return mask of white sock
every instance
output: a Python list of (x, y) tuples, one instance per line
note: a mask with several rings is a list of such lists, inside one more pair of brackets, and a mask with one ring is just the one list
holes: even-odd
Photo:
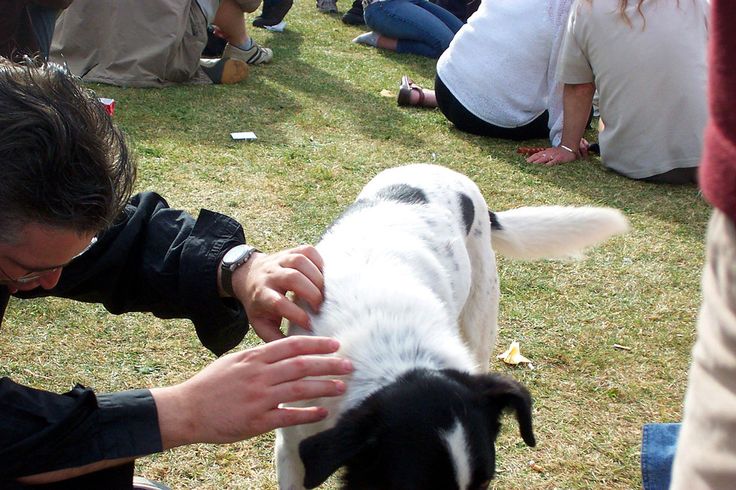
[(252, 48), (254, 43), (255, 42), (251, 39), (253, 38), (248, 37), (244, 44), (240, 45), (235, 45), (240, 49), (246, 51)]
[(372, 31), (365, 33), (358, 36), (352, 40), (353, 43), (357, 43), (375, 47), (377, 47), (378, 37), (379, 39), (379, 34), (375, 32)]

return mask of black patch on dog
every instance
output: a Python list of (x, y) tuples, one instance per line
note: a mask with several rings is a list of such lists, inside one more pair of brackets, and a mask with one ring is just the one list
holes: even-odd
[(508, 408), (515, 410), (523, 440), (530, 446), (535, 446), (531, 415), (531, 398), (527, 390), (516, 381), (497, 375), (472, 375), (453, 370), (415, 369), (404, 374), (394, 382), (380, 389), (340, 417), (335, 427), (305, 439), (300, 443), (299, 452), (305, 467), (305, 487), (314, 489), (341, 467), (346, 467), (342, 490), (374, 489), (389, 490), (453, 490), (458, 488), (452, 459), (441, 433), (452, 430), (458, 422), (464, 427), (468, 445), (468, 459), (471, 466), (471, 489), (484, 490), (495, 471), (495, 440), (499, 432), (501, 413)]
[(489, 215), (491, 224), (491, 229), (499, 230), (503, 229), (500, 223), (497, 218), (496, 214), (491, 211), (489, 211)]
[(463, 193), (458, 193), (460, 201), (460, 205), (465, 226), (467, 235), (470, 231), (474, 220), (474, 208), (473, 203), (470, 197)]
[(378, 198), (395, 201), (408, 204), (427, 204), (428, 200), (426, 195), (423, 190), (406, 184), (394, 184), (386, 187), (380, 190), (376, 195)]

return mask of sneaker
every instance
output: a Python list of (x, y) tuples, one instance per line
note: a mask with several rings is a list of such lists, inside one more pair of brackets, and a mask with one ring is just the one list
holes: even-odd
[(282, 21), (293, 5), (293, 0), (265, 0), (263, 3), (263, 7), (260, 15), (253, 20), (252, 24), (257, 27), (273, 26), (278, 25)]
[(319, 11), (323, 13), (337, 13), (338, 11), (336, 3), (337, 3), (337, 0), (316, 0), (316, 6)]
[(352, 5), (350, 9), (343, 15), (341, 19), (343, 23), (350, 25), (365, 25), (364, 12), (362, 4), (362, 0), (355, 0)]
[(227, 58), (241, 60), (248, 64), (253, 65), (271, 62), (273, 55), (272, 49), (262, 47), (254, 41), (250, 49), (245, 50), (228, 43), (223, 53), (223, 58)]
[(246, 79), (249, 73), (249, 69), (247, 64), (241, 60), (221, 58), (215, 59), (208, 59), (202, 58), (200, 61), (200, 66), (204, 72), (214, 84), (234, 84)]

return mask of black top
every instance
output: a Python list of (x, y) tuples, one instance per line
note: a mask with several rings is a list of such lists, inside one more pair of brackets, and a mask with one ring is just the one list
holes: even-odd
[[(201, 342), (218, 356), (234, 347), (243, 339), (248, 327), (247, 318), (239, 302), (220, 298), (217, 291), (217, 267), (223, 255), (233, 246), (244, 243), (243, 230), (236, 220), (202, 209), (197, 219), (182, 211), (170, 209), (164, 199), (152, 192), (134, 196), (120, 221), (100, 235), (94, 246), (63, 269), (59, 284), (52, 290), (37, 289), (15, 294), (19, 298), (55, 296), (102, 304), (110, 313), (141, 311), (150, 312), (161, 318), (188, 318), (193, 322)], [(101, 460), (146, 455), (162, 450), (155, 404), (148, 390), (135, 390), (111, 394), (97, 395), (91, 390), (78, 385), (66, 394), (56, 394), (19, 385), (7, 378), (0, 378), (0, 489), (13, 488), (15, 477), (78, 466)], [(4, 314), (9, 298), (8, 288), (0, 286), (0, 320)]]

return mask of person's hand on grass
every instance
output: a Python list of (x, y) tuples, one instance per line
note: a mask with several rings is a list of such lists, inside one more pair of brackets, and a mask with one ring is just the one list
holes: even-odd
[(228, 443), (243, 440), (282, 427), (320, 421), (328, 415), (325, 407), (280, 407), (280, 404), (343, 394), (345, 390), (345, 382), (335, 379), (304, 379), (319, 376), (337, 377), (349, 374), (353, 369), (350, 360), (328, 355), (337, 351), (340, 345), (335, 339), (309, 336), (294, 336), (221, 357), (188, 380), (178, 385), (151, 390), (157, 409), (163, 449), (194, 443)]
[(571, 162), (581, 158), (587, 158), (589, 143), (583, 137), (579, 142), (576, 152), (572, 147), (561, 145), (557, 147), (551, 147), (543, 149), (533, 154), (526, 159), (527, 162), (541, 164), (549, 166)]
[(233, 288), (235, 295), (243, 305), (250, 324), (259, 337), (267, 342), (285, 337), (280, 328), (282, 318), (309, 330), (309, 315), (285, 294), (290, 291), (308, 304), (314, 311), (318, 311), (323, 299), (324, 278), (322, 274), (323, 260), (315, 248), (309, 245), (304, 245), (271, 254), (255, 252), (247, 262), (233, 273)]

